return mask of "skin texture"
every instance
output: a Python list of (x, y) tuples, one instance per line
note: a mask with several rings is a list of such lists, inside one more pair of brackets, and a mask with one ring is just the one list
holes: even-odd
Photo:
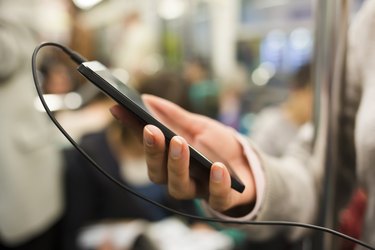
[[(220, 212), (231, 214), (239, 207), (248, 207), (248, 212), (256, 198), (254, 179), (248, 162), (244, 156), (242, 148), (235, 136), (233, 130), (212, 119), (199, 115), (191, 113), (166, 100), (150, 95), (142, 95), (143, 100), (147, 107), (156, 118), (167, 126), (178, 135), (172, 138), (168, 149), (166, 149), (164, 134), (156, 126), (150, 125), (143, 126), (125, 109), (117, 105), (110, 109), (112, 115), (124, 125), (133, 127), (139, 134), (143, 133), (143, 141), (150, 179), (157, 184), (166, 184), (171, 195), (177, 199), (188, 199), (204, 197), (212, 208)], [(213, 163), (210, 175), (210, 181), (208, 191), (198, 185), (189, 175), (189, 154), (188, 143), (212, 160), (214, 156), (220, 155), (222, 161)], [(230, 188), (230, 176), (227, 168), (222, 162), (225, 162), (231, 166), (246, 186), (245, 190), (241, 194)]]

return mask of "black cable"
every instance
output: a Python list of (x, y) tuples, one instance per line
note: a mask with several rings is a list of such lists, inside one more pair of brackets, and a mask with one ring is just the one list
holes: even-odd
[(375, 248), (359, 240), (329, 228), (310, 224), (286, 221), (247, 221), (223, 220), (215, 218), (198, 216), (185, 213), (175, 210), (157, 202), (149, 199), (146, 197), (136, 192), (113, 177), (96, 163), (74, 140), (61, 125), (54, 116), (48, 106), (43, 96), (43, 92), (40, 84), (38, 78), (36, 63), (37, 55), (41, 48), (48, 46), (52, 46), (60, 48), (63, 51), (75, 62), (79, 64), (86, 61), (86, 59), (74, 51), (60, 44), (52, 42), (45, 42), (36, 47), (32, 55), (32, 72), (35, 86), (39, 97), (46, 112), (54, 124), (73, 146), (90, 162), (95, 169), (101, 173), (111, 181), (126, 191), (139, 198), (156, 206), (178, 215), (191, 219), (209, 222), (228, 224), (272, 226), (283, 226), (298, 227), (316, 230), (328, 233), (350, 241), (371, 250), (375, 250)]

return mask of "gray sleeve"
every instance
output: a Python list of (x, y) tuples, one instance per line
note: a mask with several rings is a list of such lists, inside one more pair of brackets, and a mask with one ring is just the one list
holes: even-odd
[[(249, 143), (252, 149), (257, 155), (263, 172), (265, 184), (261, 196), (261, 204), (256, 213), (249, 211), (249, 214), (239, 218), (231, 218), (227, 216), (216, 212), (206, 206), (207, 211), (213, 215), (225, 219), (239, 220), (272, 221), (287, 221), (305, 223), (313, 223), (316, 216), (319, 188), (318, 188), (321, 177), (320, 164), (314, 164), (314, 158), (311, 154), (312, 133), (306, 137), (304, 129), (302, 129), (293, 145), (291, 145), (285, 157), (281, 158), (274, 158), (263, 152), (250, 142)], [(248, 237), (253, 240), (263, 241), (277, 235), (282, 235), (292, 241), (301, 237), (307, 231), (303, 228), (295, 227), (274, 226), (231, 225), (247, 232)]]
[[(317, 208), (319, 188), (318, 187), (321, 180), (321, 168), (318, 163), (314, 163), (315, 161), (312, 155), (312, 137), (313, 133), (311, 124), (306, 124), (300, 131), (294, 143), (290, 145), (286, 154), (283, 158), (274, 158), (267, 155), (256, 149), (262, 164), (266, 182), (265, 186), (263, 202), (255, 221), (288, 221), (304, 223), (313, 223), (315, 219)], [(251, 237), (255, 239), (266, 239), (277, 234), (283, 234), (289, 239), (294, 240), (302, 236), (306, 230), (298, 227), (281, 227), (270, 226), (268, 227), (257, 227), (249, 228)]]
[[(315, 217), (317, 202), (317, 194), (316, 183), (311, 173), (307, 168), (305, 163), (299, 161), (295, 158), (290, 157), (280, 160), (270, 159), (263, 159), (266, 166), (265, 174), (266, 178), (266, 186), (263, 204), (256, 219), (258, 221), (288, 221), (306, 223), (312, 223)], [(293, 240), (299, 238), (304, 232), (303, 228), (293, 227), (268, 227), (261, 231), (257, 230), (260, 238), (267, 238), (280, 233)], [(256, 233), (251, 235), (256, 235)]]

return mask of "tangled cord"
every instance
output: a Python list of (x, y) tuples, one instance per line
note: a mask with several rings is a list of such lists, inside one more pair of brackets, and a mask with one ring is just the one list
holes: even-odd
[(197, 216), (178, 211), (150, 199), (136, 192), (113, 177), (95, 162), (75, 141), (60, 124), (54, 116), (48, 106), (43, 96), (43, 92), (40, 84), (38, 78), (36, 62), (38, 52), (44, 47), (49, 46), (60, 48), (65, 53), (76, 63), (79, 65), (87, 60), (76, 52), (68, 48), (61, 44), (52, 42), (45, 42), (36, 47), (32, 55), (32, 73), (37, 92), (41, 102), (49, 117), (55, 125), (71, 144), (89, 161), (94, 168), (114, 183), (124, 190), (141, 199), (154, 205), (170, 212), (190, 219), (216, 223), (229, 224), (249, 225), (268, 226), (284, 226), (305, 228), (319, 231), (331, 234), (352, 242), (371, 250), (375, 250), (375, 248), (369, 245), (364, 242), (329, 228), (310, 224), (286, 221), (248, 221), (226, 220), (222, 220), (217, 218)]

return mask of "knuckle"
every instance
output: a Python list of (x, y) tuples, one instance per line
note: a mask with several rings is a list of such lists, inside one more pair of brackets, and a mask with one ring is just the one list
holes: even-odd
[(164, 156), (164, 151), (156, 148), (155, 147), (151, 147), (145, 146), (145, 153), (147, 158), (151, 159), (160, 158), (163, 154)]
[(178, 166), (179, 165), (171, 164), (171, 162), (170, 162), (169, 166), (168, 170), (169, 168), (169, 175), (175, 177), (177, 179), (181, 179), (187, 175), (186, 171), (185, 169)]
[(210, 204), (211, 207), (215, 210), (219, 212), (221, 212), (225, 211), (229, 209), (229, 207), (226, 203), (226, 202), (215, 200), (210, 200), (209, 204)]
[(165, 174), (164, 174), (160, 171), (154, 171), (149, 169), (148, 172), (148, 176), (151, 181), (157, 184), (165, 184), (167, 182), (167, 178)]
[(191, 196), (187, 194), (184, 190), (179, 188), (180, 187), (174, 187), (176, 186), (169, 185), (168, 190), (169, 193), (173, 198), (181, 200), (185, 199), (189, 199)]
[(230, 208), (230, 204), (229, 200), (226, 195), (220, 194), (212, 194), (211, 192), (209, 199), (209, 203), (212, 208), (220, 212), (222, 212), (227, 210)]
[(149, 173), (149, 178), (153, 183), (158, 184), (164, 184), (165, 182), (162, 177), (161, 179), (159, 176), (151, 175)]
[(175, 188), (171, 188), (169, 185), (168, 191), (171, 196), (176, 199), (182, 199), (183, 197), (180, 192), (178, 192)]

